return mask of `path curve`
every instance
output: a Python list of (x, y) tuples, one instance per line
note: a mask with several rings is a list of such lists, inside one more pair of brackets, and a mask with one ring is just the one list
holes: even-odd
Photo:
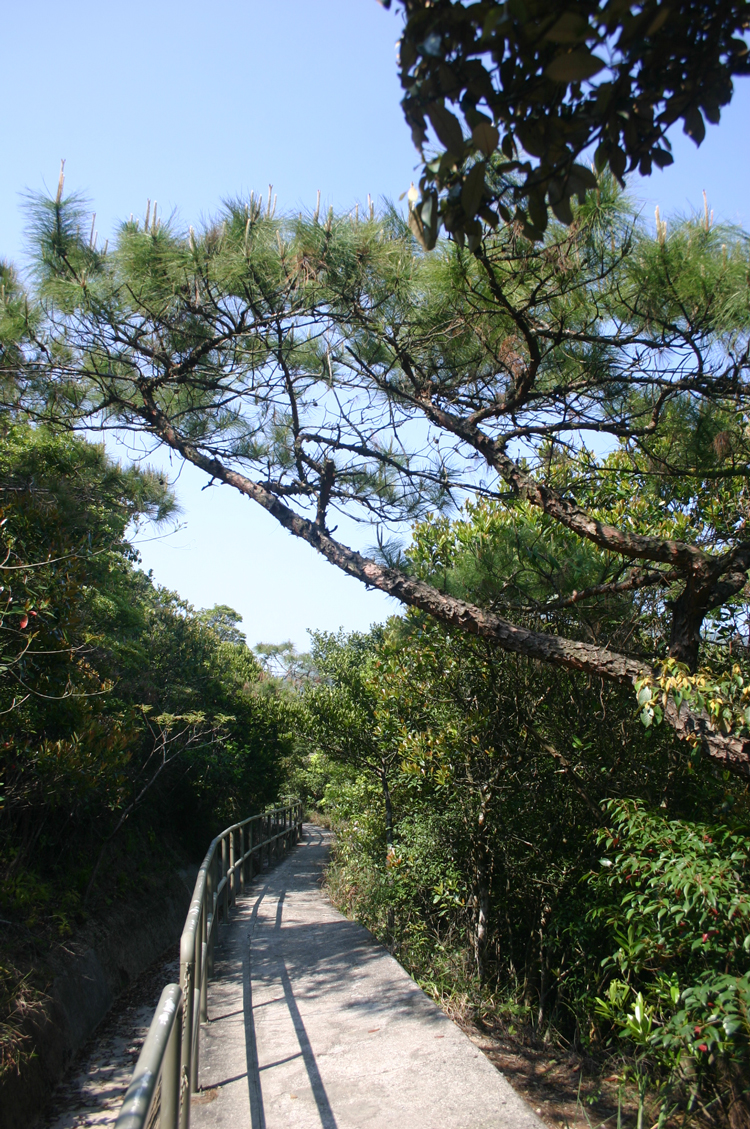
[(252, 890), (239, 901), (217, 947), (215, 977), (209, 988), (209, 1020), (201, 1035), (200, 1093), (192, 1098), (192, 1129), (436, 1129), (542, 1129), (543, 1124), (453, 1021), (449, 1020), (367, 930), (338, 914), (321, 891), (322, 872), (332, 843), (329, 831), (306, 824), (302, 841), (284, 862), (258, 879)]

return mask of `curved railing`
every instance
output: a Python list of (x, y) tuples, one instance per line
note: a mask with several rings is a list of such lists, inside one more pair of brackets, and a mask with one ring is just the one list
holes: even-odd
[(152, 1129), (158, 1123), (161, 1129), (190, 1129), (190, 1095), (198, 1090), (199, 1045), (200, 1025), (207, 1020), (207, 987), (213, 968), (213, 954), (220, 921), (228, 922), (230, 906), (263, 867), (271, 864), (300, 839), (302, 823), (302, 805), (297, 800), (287, 805), (231, 825), (213, 840), (199, 870), (180, 945), (180, 984), (170, 984), (164, 989), (146, 1038), (116, 1124), (116, 1129)]

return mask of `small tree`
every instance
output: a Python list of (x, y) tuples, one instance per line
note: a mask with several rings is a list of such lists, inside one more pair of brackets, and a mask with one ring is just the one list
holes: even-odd
[(210, 609), (204, 609), (197, 614), (201, 622), (214, 631), (222, 642), (240, 645), (246, 645), (246, 637), (239, 627), (242, 622), (242, 616), (229, 606), (217, 604)]
[(394, 820), (391, 794), (390, 777), (400, 753), (389, 732), (385, 732), (378, 710), (377, 695), (368, 677), (368, 668), (375, 659), (375, 648), (383, 633), (377, 629), (368, 635), (354, 633), (345, 637), (317, 632), (313, 637), (312, 658), (318, 677), (306, 685), (302, 701), (309, 737), (313, 745), (333, 761), (367, 773), (374, 777), (382, 793), (386, 850), (386, 862), (390, 861), (394, 846)]

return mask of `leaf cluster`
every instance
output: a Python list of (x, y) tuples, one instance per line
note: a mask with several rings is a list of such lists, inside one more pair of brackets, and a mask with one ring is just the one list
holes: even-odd
[(3, 915), (54, 934), (56, 913), (62, 929), (105, 895), (94, 883), (104, 853), (115, 839), (107, 889), (135, 862), (119, 849), (133, 827), (136, 840), (155, 828), (198, 853), (218, 827), (277, 796), (291, 749), (290, 712), (282, 702), (256, 692), (263, 672), (237, 630), (238, 613), (223, 606), (201, 614), (137, 569), (138, 556), (129, 539), (135, 520), (164, 519), (174, 510), (174, 498), (158, 474), (119, 467), (97, 446), (70, 435), (6, 420), (0, 467), (3, 518), (2, 613), (0, 620), (0, 868)]
[(606, 852), (599, 871), (588, 879), (593, 886), (610, 890), (613, 898), (609, 905), (603, 896), (591, 914), (606, 921), (618, 948), (604, 960), (604, 968), (616, 973), (605, 997), (598, 1000), (599, 1013), (632, 1041), (652, 1049), (684, 1051), (708, 1067), (720, 1056), (745, 1059), (750, 1033), (747, 1022), (748, 974), (750, 967), (750, 901), (746, 892), (750, 841), (745, 834), (721, 825), (668, 820), (663, 814), (650, 812), (638, 801), (611, 801), (608, 805), (610, 824), (598, 837)]
[[(666, 131), (677, 121), (698, 146), (705, 136), (706, 122), (719, 123), (721, 108), (731, 101), (734, 77), (750, 73), (747, 37), (750, 13), (746, 0), (730, 0), (708, 6), (695, 0), (674, 5), (654, 0), (632, 3), (617, 0), (576, 0), (561, 5), (554, 0), (482, 0), (468, 5), (457, 0), (402, 0), (405, 20), (400, 46), (402, 108), (423, 161), (420, 203), (414, 208), (414, 227), (425, 246), (434, 246), (441, 224), (458, 239), (478, 240), (482, 221), (491, 225), (514, 218), (531, 238), (542, 238), (550, 210), (563, 224), (573, 222), (572, 200), (596, 186), (591, 168), (581, 162), (582, 155), (593, 147), (596, 170), (607, 168), (620, 180), (635, 168), (644, 176), (673, 162)], [(424, 154), (430, 126), (439, 144), (436, 155)], [(456, 105), (463, 122), (446, 105)], [(487, 176), (488, 159), (494, 175)]]

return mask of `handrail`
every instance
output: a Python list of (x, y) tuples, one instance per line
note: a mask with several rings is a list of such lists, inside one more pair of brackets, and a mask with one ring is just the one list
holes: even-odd
[(213, 971), (214, 948), (220, 920), (227, 924), (230, 906), (265, 865), (269, 866), (300, 839), (302, 824), (302, 804), (297, 800), (229, 826), (213, 840), (200, 867), (180, 943), (180, 984), (170, 984), (163, 990), (114, 1129), (150, 1129), (157, 1124), (152, 1112), (159, 1103), (159, 1129), (190, 1129), (190, 1095), (198, 1090), (200, 1024), (207, 1021), (207, 987)]
[(183, 1011), (183, 997), (179, 985), (171, 984), (164, 988), (117, 1120), (117, 1129), (138, 1129), (147, 1124), (161, 1077), (160, 1112), (160, 1129), (177, 1129), (179, 1109), (180, 1088), (179, 1053), (180, 1047), (179, 1036)]

